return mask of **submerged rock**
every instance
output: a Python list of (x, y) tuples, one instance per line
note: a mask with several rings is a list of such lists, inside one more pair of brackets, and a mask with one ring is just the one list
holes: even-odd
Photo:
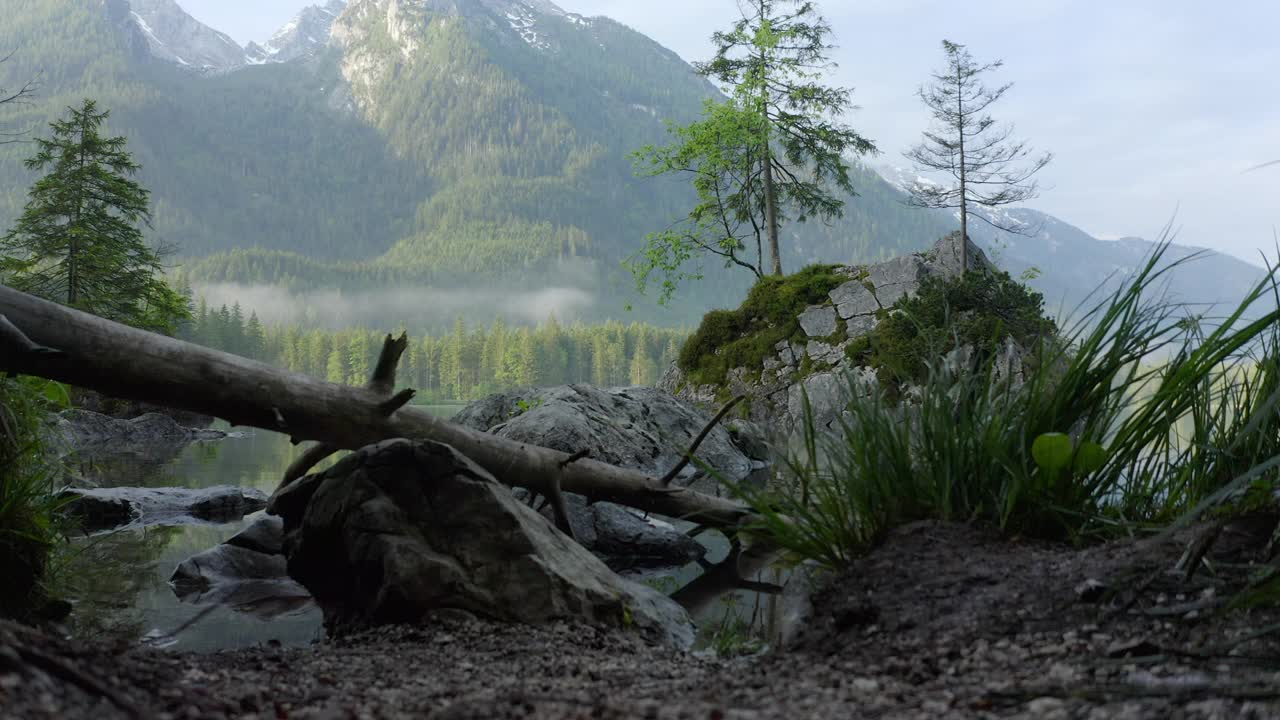
[(693, 642), (693, 625), (683, 609), (652, 588), (620, 578), (594, 556), (514, 497), (509, 489), (451, 447), (427, 441), (391, 440), (359, 450), (324, 472), (305, 477), (272, 498), (269, 510), (282, 516), (289, 573), (312, 593), (325, 614), (326, 624), (337, 629), (420, 620), (430, 612), (452, 607), (497, 620), (534, 623), (563, 618), (636, 628), (652, 638), (684, 648)]
[(92, 531), (108, 529), (124, 525), (139, 526), (180, 523), (185, 521), (226, 522), (235, 521), (266, 506), (267, 494), (256, 489), (231, 486), (198, 489), (176, 488), (147, 488), (127, 487), (65, 490), (63, 496), (66, 500), (63, 512), (79, 521), (83, 530)]
[[(683, 453), (710, 420), (710, 416), (660, 390), (648, 386), (604, 389), (581, 384), (538, 389), (526, 389), (497, 394), (468, 405), (452, 419), (460, 424), (506, 438), (568, 452), (588, 451), (592, 459), (660, 476), (676, 465)], [(571, 524), (580, 542), (616, 566), (631, 565), (665, 566), (680, 565), (700, 558), (706, 549), (667, 523), (643, 519), (626, 508), (610, 503), (587, 504), (582, 496), (567, 495)], [(696, 453), (698, 459), (731, 482), (743, 482), (768, 456), (768, 448), (757, 430), (749, 424), (730, 419), (714, 428)], [(702, 474), (692, 462), (677, 479), (676, 484), (689, 484)]]
[(267, 619), (299, 610), (311, 605), (311, 597), (305, 588), (288, 575), (287, 564), (283, 551), (283, 520), (275, 516), (265, 516), (221, 544), (185, 560), (176, 567), (170, 578), (175, 594), (181, 601), (196, 604), (221, 604)]

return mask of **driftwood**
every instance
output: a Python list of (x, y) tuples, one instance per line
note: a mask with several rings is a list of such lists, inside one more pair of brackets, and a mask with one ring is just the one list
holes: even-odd
[(551, 497), (560, 490), (724, 529), (732, 529), (754, 513), (746, 505), (679, 487), (665, 487), (659, 478), (582, 457), (514, 441), (456, 425), (399, 402), (404, 393), (390, 397), (376, 389), (337, 385), (254, 361), (121, 325), (0, 286), (0, 313), (17, 332), (0, 332), (0, 370), (39, 376), (102, 392), (108, 395), (212, 415), (236, 424), (290, 434), (296, 441), (313, 440), (337, 449), (355, 449), (390, 438), (430, 439), (453, 446), (503, 482)]

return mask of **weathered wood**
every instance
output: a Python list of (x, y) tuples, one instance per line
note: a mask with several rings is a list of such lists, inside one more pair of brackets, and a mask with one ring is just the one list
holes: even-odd
[(607, 501), (722, 528), (733, 528), (752, 512), (742, 504), (683, 488), (662, 486), (658, 478), (584, 457), (568, 463), (572, 455), (491, 435), (435, 418), (423, 410), (407, 407), (385, 414), (386, 396), (363, 388), (337, 385), (254, 361), (121, 325), (0, 286), (0, 312), (34, 344), (62, 351), (56, 356), (33, 354), (0, 336), (0, 370), (40, 376), (120, 397), (213, 415), (234, 424), (288, 433), (296, 439), (313, 440), (351, 450), (389, 438), (424, 438), (451, 445), (503, 481), (546, 495), (559, 488), (599, 501)]

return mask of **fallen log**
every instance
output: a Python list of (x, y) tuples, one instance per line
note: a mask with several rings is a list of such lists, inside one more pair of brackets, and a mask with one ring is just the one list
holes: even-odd
[(34, 375), (102, 392), (108, 395), (212, 415), (234, 424), (290, 434), (295, 441), (312, 440), (343, 449), (355, 449), (390, 438), (428, 439), (451, 445), (503, 482), (546, 495), (560, 489), (598, 501), (606, 501), (729, 530), (754, 514), (746, 505), (683, 488), (663, 486), (661, 479), (587, 458), (501, 438), (438, 419), (423, 410), (388, 403), (386, 395), (372, 389), (333, 384), (248, 359), (122, 325), (0, 286), (0, 314), (15, 331), (0, 333), (0, 371)]

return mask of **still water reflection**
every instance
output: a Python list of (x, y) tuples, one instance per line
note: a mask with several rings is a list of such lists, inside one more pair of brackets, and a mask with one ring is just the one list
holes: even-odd
[[(99, 635), (105, 632), (124, 633), (179, 650), (204, 652), (277, 641), (285, 645), (305, 645), (323, 637), (320, 611), (313, 605), (267, 620), (226, 607), (199, 606), (180, 602), (167, 582), (175, 567), (188, 557), (218, 545), (256, 520), (260, 513), (230, 524), (193, 523), (122, 530), (76, 539), (59, 575), (74, 606), (70, 629), (78, 635)], [(270, 494), (297, 452), (287, 436), (251, 429), (224, 440), (196, 443), (161, 454), (100, 457), (80, 463), (77, 472), (102, 486), (182, 487), (199, 488), (226, 485), (257, 488)], [(770, 627), (778, 619), (777, 597), (705, 583), (694, 589), (705, 596), (691, 606), (705, 643), (726, 626), (736, 628), (735, 633), (774, 635)], [(705, 567), (692, 563), (686, 567), (644, 572), (632, 577), (670, 594), (704, 573)], [(717, 563), (729, 553), (729, 543), (717, 533), (706, 533), (699, 538), (709, 549), (707, 560)], [(773, 584), (786, 579), (776, 571), (762, 566), (747, 579)], [(448, 417), (461, 410), (461, 405), (424, 406), (439, 416)]]

